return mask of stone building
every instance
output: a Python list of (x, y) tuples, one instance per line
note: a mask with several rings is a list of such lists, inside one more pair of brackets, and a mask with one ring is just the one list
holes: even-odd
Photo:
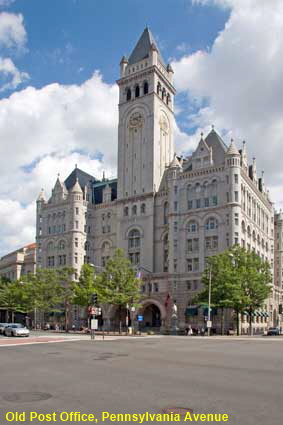
[(20, 279), (24, 275), (29, 273), (34, 274), (36, 269), (36, 243), (31, 244), (27, 245), (0, 258), (0, 276), (8, 279), (12, 281)]
[[(23, 276), (29, 274), (29, 273), (34, 274), (36, 269), (36, 243), (31, 244), (27, 245), (0, 258), (0, 276), (7, 279), (11, 281), (19, 280)], [(0, 307), (0, 322), (8, 322), (8, 313), (6, 309)], [(21, 313), (15, 317), (22, 319)]]
[[(84, 262), (88, 262), (102, 267), (117, 247), (123, 248), (136, 268), (142, 272), (142, 306), (139, 313), (143, 316), (143, 327), (170, 327), (172, 322), (172, 308), (175, 300), (177, 308), (177, 320), (179, 328), (185, 328), (188, 323), (197, 327), (205, 326), (206, 306), (191, 306), (192, 297), (202, 288), (201, 277), (207, 257), (237, 244), (254, 251), (273, 265), (274, 245), (273, 223), (274, 211), (265, 186), (263, 174), (258, 178), (255, 159), (249, 165), (245, 142), (239, 150), (232, 139), (227, 146), (213, 127), (206, 137), (201, 135), (197, 148), (190, 156), (183, 158), (175, 154), (173, 135), (174, 117), (174, 101), (173, 70), (170, 64), (166, 65), (150, 31), (146, 28), (128, 59), (124, 55), (120, 63), (119, 94), (118, 157), (118, 178), (114, 180), (99, 180), (76, 167), (64, 182), (58, 177), (51, 196), (47, 202), (42, 190), (37, 201), (37, 255), (38, 267), (58, 267), (66, 264), (75, 268), (77, 277)], [(268, 300), (263, 311), (255, 313), (254, 323), (255, 329), (262, 330), (276, 320), (281, 287), (274, 287), (274, 297)], [(105, 322), (114, 324), (116, 319), (115, 306), (103, 310)], [(242, 317), (243, 333), (247, 328), (247, 319)], [(216, 315), (213, 320), (216, 328), (220, 324)], [(227, 317), (227, 326), (232, 326), (232, 317)]]

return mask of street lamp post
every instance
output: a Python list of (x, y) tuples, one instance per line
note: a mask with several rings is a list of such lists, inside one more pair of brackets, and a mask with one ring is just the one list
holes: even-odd
[(209, 272), (209, 284), (208, 301), (208, 313), (207, 328), (207, 332), (208, 336), (210, 336), (211, 322), (211, 289), (212, 271), (212, 265), (210, 265)]

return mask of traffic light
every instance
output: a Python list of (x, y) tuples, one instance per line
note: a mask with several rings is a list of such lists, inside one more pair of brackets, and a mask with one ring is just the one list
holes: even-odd
[(96, 305), (97, 303), (97, 295), (95, 292), (93, 295), (92, 293), (91, 299), (92, 305)]

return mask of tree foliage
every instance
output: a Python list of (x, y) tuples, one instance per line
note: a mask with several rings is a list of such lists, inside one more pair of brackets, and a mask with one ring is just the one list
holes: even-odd
[(205, 286), (204, 290), (198, 295), (195, 301), (207, 301), (209, 289), (209, 276), (211, 271), (211, 304), (217, 307), (229, 307), (234, 309), (236, 313), (241, 313), (248, 310), (251, 314), (256, 309), (261, 308), (264, 302), (271, 292), (272, 275), (270, 266), (268, 262), (263, 260), (253, 252), (244, 249), (238, 246), (234, 247), (214, 256), (208, 258), (207, 265), (202, 277), (202, 280)]
[(99, 302), (120, 306), (125, 306), (128, 304), (137, 305), (140, 299), (140, 280), (136, 276), (136, 270), (133, 269), (130, 261), (126, 258), (123, 250), (117, 249), (113, 257), (108, 260), (104, 271), (97, 275), (94, 281), (94, 292), (97, 293)]

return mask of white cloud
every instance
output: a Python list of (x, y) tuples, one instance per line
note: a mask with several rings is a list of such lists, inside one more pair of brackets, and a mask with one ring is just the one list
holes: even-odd
[[(0, 153), (1, 185), (0, 189), (1, 217), (0, 237), (2, 254), (34, 240), (34, 226), (35, 220), (34, 201), (43, 186), (48, 196), (59, 171), (63, 181), (73, 169), (76, 163), (82, 169), (99, 178), (103, 177), (101, 171), (105, 170), (108, 177), (116, 175), (117, 135), (117, 115), (118, 89), (116, 85), (109, 85), (103, 82), (101, 75), (97, 71), (92, 77), (81, 85), (64, 86), (57, 84), (52, 84), (39, 89), (29, 87), (21, 91), (13, 93), (10, 97), (0, 101)], [(103, 163), (94, 157), (99, 152), (103, 154)]]
[(0, 56), (0, 72), (2, 75), (2, 79), (7, 79), (8, 81), (0, 87), (0, 92), (4, 91), (8, 89), (15, 89), (22, 83), (29, 79), (29, 77), (28, 73), (19, 71), (13, 62), (10, 58), (1, 58)]
[[(196, 0), (195, 3), (221, 6), (226, 5), (231, 6), (231, 14), (222, 32), (217, 36), (212, 47), (209, 51), (199, 51), (184, 57), (180, 60), (173, 63), (175, 74), (175, 83), (178, 90), (187, 92), (190, 100), (194, 102), (199, 111), (190, 117), (192, 127), (196, 125), (203, 129), (213, 123), (217, 129), (222, 129), (233, 135), (239, 146), (242, 139), (247, 139), (247, 148), (251, 156), (257, 156), (258, 170), (265, 169), (266, 182), (273, 187), (282, 183), (283, 174), (281, 165), (283, 130), (283, 105), (282, 101), (283, 89), (282, 75), (283, 71), (283, 0), (226, 0)], [(277, 190), (273, 190), (276, 202), (281, 203), (283, 199), (283, 194)]]
[(24, 47), (25, 43), (26, 43), (27, 37), (26, 31), (24, 27), (23, 20), (23, 16), (20, 14), (16, 15), (16, 14), (6, 12), (2, 12), (0, 15), (0, 45), (1, 45), (7, 48), (13, 48), (15, 47), (19, 49)]
[(4, 7), (10, 6), (13, 2), (14, 4), (15, 0), (0, 0), (0, 6), (2, 7), (6, 6)]

